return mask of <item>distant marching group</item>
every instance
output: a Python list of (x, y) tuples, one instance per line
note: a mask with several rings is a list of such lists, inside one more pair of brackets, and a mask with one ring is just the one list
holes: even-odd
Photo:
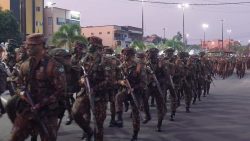
[[(202, 94), (205, 98), (209, 93), (211, 84), (216, 75), (220, 76), (224, 79), (233, 74), (235, 68), (239, 78), (244, 77), (246, 68), (250, 68), (250, 60), (242, 57), (235, 58), (219, 57), (209, 57), (203, 51), (198, 55), (190, 55), (185, 52), (179, 52), (178, 55), (174, 55), (175, 50), (171, 48), (164, 49), (164, 55), (159, 55), (160, 50), (156, 48), (151, 48), (144, 52), (140, 52), (130, 47), (124, 48), (120, 54), (114, 54), (114, 50), (111, 47), (103, 46), (101, 38), (95, 37), (88, 37), (88, 45), (80, 42), (76, 42), (73, 51), (69, 52), (64, 49), (44, 46), (46, 42), (43, 34), (33, 34), (28, 36), (24, 44), (16, 50), (15, 54), (8, 54), (4, 47), (0, 47), (0, 92), (1, 96), (0, 107), (0, 115), (6, 113), (13, 125), (10, 141), (23, 141), (30, 136), (32, 141), (36, 141), (39, 135), (42, 141), (56, 141), (59, 128), (66, 111), (68, 111), (66, 125), (71, 124), (73, 120), (83, 131), (82, 139), (88, 141), (103, 141), (104, 131), (103, 125), (106, 118), (107, 105), (110, 104), (110, 108), (111, 118), (109, 127), (123, 128), (123, 113), (128, 111), (130, 106), (133, 131), (131, 141), (137, 141), (141, 123), (146, 124), (151, 120), (150, 105), (153, 106), (156, 102), (157, 116), (158, 121), (156, 127), (156, 131), (162, 132), (162, 123), (166, 115), (168, 104), (170, 111), (170, 120), (174, 121), (177, 109), (181, 106), (181, 101), (184, 100), (186, 112), (190, 112), (191, 104), (195, 104), (197, 100), (201, 101)], [(94, 126), (95, 127), (91, 127), (91, 120)]]

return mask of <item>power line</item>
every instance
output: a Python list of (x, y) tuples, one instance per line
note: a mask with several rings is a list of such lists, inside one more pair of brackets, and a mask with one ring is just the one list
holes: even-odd
[[(227, 2), (211, 3), (189, 3), (189, 5), (198, 6), (217, 6), (232, 5), (239, 5), (246, 4), (250, 4), (250, 2), (245, 2), (245, 1), (243, 2)], [(176, 5), (181, 4), (183, 3), (173, 2), (167, 2), (157, 1), (141, 0), (129, 0), (127, 1), (138, 2), (142, 2), (146, 3), (159, 4), (172, 5)]]

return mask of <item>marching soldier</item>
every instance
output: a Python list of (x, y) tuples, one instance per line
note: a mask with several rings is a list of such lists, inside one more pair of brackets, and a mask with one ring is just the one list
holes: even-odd
[(122, 53), (124, 61), (121, 67), (124, 78), (123, 80), (119, 80), (117, 83), (128, 88), (127, 91), (124, 91), (116, 95), (116, 100), (117, 106), (116, 104), (116, 109), (118, 116), (118, 124), (121, 123), (122, 125), (122, 118), (123, 106), (122, 104), (125, 99), (128, 98), (130, 102), (132, 110), (133, 130), (133, 135), (131, 141), (136, 141), (137, 139), (140, 128), (140, 103), (142, 99), (142, 97), (145, 93), (146, 87), (146, 77), (143, 72), (145, 71), (140, 63), (136, 62), (135, 57), (136, 51), (132, 48), (123, 48)]
[(156, 101), (157, 107), (158, 120), (157, 127), (157, 131), (160, 132), (161, 132), (161, 130), (162, 122), (164, 118), (167, 111), (166, 107), (166, 103), (164, 97), (166, 94), (165, 88), (165, 83), (170, 79), (166, 78), (170, 75), (167, 74), (169, 73), (168, 70), (167, 66), (164, 64), (163, 65), (163, 61), (159, 60), (158, 56), (159, 50), (156, 48), (152, 48), (147, 51), (147, 67), (149, 71), (149, 78), (150, 78), (148, 86), (148, 93), (154, 97)]
[[(80, 83), (83, 87), (81, 93), (77, 97), (72, 109), (72, 114), (75, 121), (84, 131), (87, 135), (86, 141), (90, 141), (94, 132), (95, 141), (103, 141), (103, 124), (106, 117), (106, 112), (108, 99), (107, 90), (106, 88), (111, 85), (110, 83), (112, 82), (106, 72), (105, 66), (102, 62), (102, 40), (97, 37), (91, 37), (88, 39), (90, 44), (89, 48), (88, 53), (82, 61), (82, 67), (84, 75), (80, 81)], [(94, 131), (90, 126), (91, 112), (93, 113), (94, 126)]]
[(64, 97), (65, 93), (66, 83), (65, 72), (63, 66), (58, 63), (53, 59), (48, 56), (45, 52), (45, 40), (43, 34), (32, 34), (27, 37), (26, 43), (28, 54), (31, 57), (23, 63), (20, 68), (20, 76), (21, 88), (19, 91), (19, 95), (21, 99), (18, 106), (17, 111), (17, 115), (14, 122), (12, 134), (10, 141), (24, 141), (33, 131), (39, 133), (42, 141), (54, 141), (57, 139), (58, 121), (58, 107), (60, 99)]
[[(6, 59), (7, 55), (6, 53), (7, 53), (5, 49), (4, 48), (0, 46), (0, 97), (2, 93), (6, 90), (7, 86), (7, 82), (8, 72), (7, 67), (4, 61)], [(3, 105), (0, 99), (0, 116), (5, 113), (5, 110)]]

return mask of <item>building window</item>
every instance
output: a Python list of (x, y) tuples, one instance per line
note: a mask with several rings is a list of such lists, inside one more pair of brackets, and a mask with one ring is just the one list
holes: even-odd
[(38, 21), (36, 21), (36, 26), (38, 26)]
[(57, 25), (62, 25), (66, 23), (64, 22), (66, 22), (64, 18), (57, 18)]
[(40, 12), (40, 7), (36, 7), (36, 11), (39, 12)]
[(48, 17), (48, 25), (52, 25), (53, 21), (52, 22), (52, 17)]
[(99, 35), (103, 34), (101, 33), (103, 32), (99, 32)]
[(95, 33), (91, 33), (92, 37), (94, 34)]
[(110, 34), (110, 32), (107, 32), (107, 34)]

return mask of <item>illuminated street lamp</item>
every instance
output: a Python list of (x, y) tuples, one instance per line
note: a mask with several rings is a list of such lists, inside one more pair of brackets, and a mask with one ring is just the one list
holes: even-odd
[(201, 25), (203, 26), (202, 27), (204, 31), (204, 37), (203, 44), (203, 48), (205, 48), (206, 36), (206, 31), (209, 26), (209, 25), (205, 23)]
[(227, 32), (229, 36), (229, 50), (231, 46), (231, 40), (230, 36), (232, 31), (231, 29), (227, 29)]
[(181, 3), (183, 4), (178, 4), (178, 8), (181, 9), (182, 9), (183, 15), (183, 32), (182, 36), (183, 34), (183, 39), (184, 47), (186, 47), (185, 38), (185, 12), (184, 12), (187, 7), (188, 9), (189, 5), (188, 3)]

